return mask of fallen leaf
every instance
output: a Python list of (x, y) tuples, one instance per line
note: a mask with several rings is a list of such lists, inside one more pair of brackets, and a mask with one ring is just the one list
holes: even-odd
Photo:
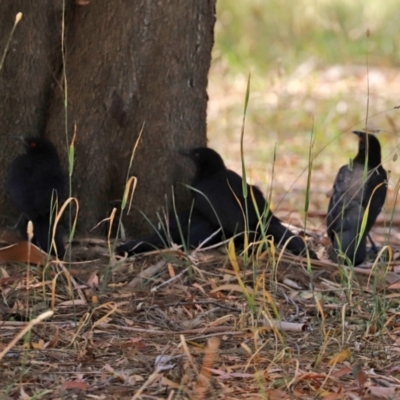
[(4, 263), (11, 262), (19, 262), (40, 265), (45, 265), (50, 256), (43, 252), (38, 248), (27, 241), (22, 241), (0, 249), (0, 262)]
[(84, 382), (80, 381), (67, 381), (62, 385), (62, 389), (65, 390), (71, 390), (78, 389), (86, 391), (89, 385)]
[(341, 377), (349, 374), (352, 373), (352, 369), (350, 367), (346, 366), (345, 367), (333, 372), (332, 376), (339, 378)]
[(338, 363), (342, 362), (348, 358), (349, 358), (350, 354), (350, 350), (346, 349), (335, 355), (332, 358), (328, 363), (329, 366), (332, 366), (337, 364)]

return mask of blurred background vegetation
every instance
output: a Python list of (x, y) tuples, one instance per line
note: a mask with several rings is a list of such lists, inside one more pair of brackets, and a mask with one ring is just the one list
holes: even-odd
[[(240, 72), (248, 69), (250, 64), (262, 74), (280, 59), (289, 73), (294, 71), (298, 65), (312, 57), (317, 59), (320, 66), (340, 63), (365, 65), (366, 50), (368, 47), (371, 64), (390, 67), (399, 65), (399, 24), (400, 10), (398, 1), (392, 0), (383, 1), (369, 0), (364, 1), (344, 0), (301, 0), (296, 2), (289, 0), (249, 0), (245, 1), (217, 0), (218, 21), (216, 32), (216, 56), (226, 58), (232, 68)], [(368, 28), (372, 34), (368, 44), (365, 39)]]
[(311, 209), (326, 210), (328, 201), (326, 193), (331, 187), (339, 167), (347, 162), (357, 152), (357, 138), (350, 133), (354, 129), (373, 128), (381, 130), (378, 136), (381, 141), (385, 168), (392, 171), (388, 209), (393, 206), (394, 190), (400, 175), (400, 167), (396, 159), (398, 144), (398, 110), (394, 108), (400, 104), (400, 51), (400, 8), (397, 1), (309, 0), (218, 0), (214, 50), (208, 90), (210, 98), (208, 116), (208, 128), (209, 146), (221, 152), (230, 168), (241, 173), (240, 152), (240, 135), (248, 74), (251, 73), (251, 92), (245, 131), (245, 161), (250, 181), (261, 186), (272, 199), (273, 208), (283, 211), (294, 210), (299, 220), (303, 220), (307, 181), (307, 169), (312, 159)]

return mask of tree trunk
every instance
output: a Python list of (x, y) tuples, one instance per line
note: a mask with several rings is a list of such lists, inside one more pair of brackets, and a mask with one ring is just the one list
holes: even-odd
[[(3, 56), (9, 36), (18, 12), (23, 12), (23, 17), (16, 29), (10, 43), (8, 54), (0, 74), (0, 111), (1, 133), (0, 182), (0, 212), (1, 216), (17, 215), (17, 211), (10, 202), (5, 191), (5, 180), (8, 168), (12, 160), (20, 150), (18, 142), (13, 137), (17, 135), (26, 135), (39, 136), (43, 135), (46, 127), (52, 82), (55, 83), (56, 68), (60, 66), (61, 54), (59, 45), (61, 33), (61, 10), (62, 1), (44, 0), (38, 4), (34, 1), (18, 0), (0, 2), (0, 59)], [(6, 224), (13, 222), (8, 220)]]
[[(3, 49), (16, 13), (21, 10), (24, 15), (15, 32), (4, 68), (1, 72), (0, 113), (3, 122), (4, 154), (1, 161), (1, 177), (4, 181), (5, 167), (17, 153), (9, 138), (11, 134), (22, 132), (46, 136), (56, 144), (66, 170), (68, 172), (67, 145), (76, 129), (75, 159), (71, 193), (79, 199), (79, 227), (87, 232), (109, 214), (110, 206), (119, 203), (122, 197), (132, 150), (143, 125), (143, 134), (133, 162), (131, 174), (137, 177), (138, 181), (132, 205), (154, 219), (155, 212), (165, 204), (165, 194), (171, 200), (171, 186), (175, 186), (178, 209), (188, 204), (189, 194), (180, 183), (189, 183), (191, 173), (185, 160), (178, 155), (180, 149), (206, 144), (207, 76), (210, 64), (215, 16), (215, 0), (136, 1), (118, 0), (91, 0), (88, 5), (70, 4), (66, 11), (64, 45), (66, 83), (63, 79), (63, 65), (61, 36), (62, 2), (14, 0), (0, 3), (1, 50)], [(142, 233), (150, 228), (135, 210), (125, 221), (130, 234)], [(11, 207), (2, 193), (0, 203), (1, 213), (8, 213)]]

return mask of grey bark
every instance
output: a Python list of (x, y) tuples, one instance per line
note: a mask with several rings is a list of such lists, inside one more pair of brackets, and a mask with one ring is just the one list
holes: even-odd
[[(215, 0), (136, 1), (118, 0), (95, 0), (84, 6), (67, 1), (65, 13), (65, 56), (66, 86), (63, 80), (63, 63), (61, 45), (62, 1), (13, 0), (0, 2), (0, 51), (3, 50), (17, 12), (22, 11), (24, 16), (15, 32), (4, 67), (0, 74), (0, 116), (2, 123), (1, 143), (0, 180), (4, 182), (7, 166), (18, 151), (10, 135), (24, 133), (48, 137), (56, 144), (67, 173), (67, 144), (76, 128), (75, 166), (73, 176), (73, 195), (77, 197), (80, 205), (79, 228), (86, 233), (108, 214), (111, 206), (119, 203), (122, 197), (129, 160), (140, 130), (144, 123), (143, 135), (134, 160), (131, 173), (139, 179), (133, 205), (151, 217), (165, 202), (165, 195), (171, 193), (171, 186), (175, 186), (179, 209), (188, 204), (189, 194), (179, 183), (189, 183), (191, 174), (188, 163), (178, 155), (179, 149), (206, 144), (207, 75), (210, 66), (215, 18)], [(135, 210), (130, 216), (123, 217), (130, 234), (142, 233), (150, 228)], [(0, 194), (0, 213), (5, 214), (15, 211), (4, 192)], [(63, 104), (67, 92), (67, 109)]]

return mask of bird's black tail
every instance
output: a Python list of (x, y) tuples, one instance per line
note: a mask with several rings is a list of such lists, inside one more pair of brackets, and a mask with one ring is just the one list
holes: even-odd
[[(287, 240), (287, 249), (291, 251), (294, 255), (301, 255), (306, 258), (307, 254), (307, 250), (306, 245), (303, 239), (296, 235), (283, 225), (279, 219), (273, 215), (272, 215), (268, 222), (266, 233), (268, 235), (272, 235), (274, 238), (275, 244), (283, 245)], [(311, 259), (318, 259), (318, 258), (314, 251), (310, 249), (307, 249)]]

